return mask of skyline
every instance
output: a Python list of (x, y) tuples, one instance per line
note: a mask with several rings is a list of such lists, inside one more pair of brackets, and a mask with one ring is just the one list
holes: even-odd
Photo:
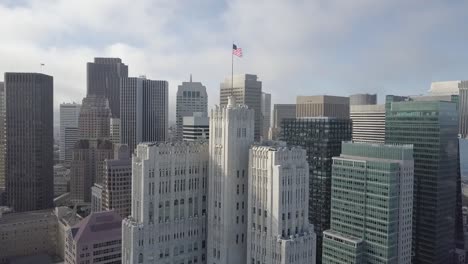
[[(462, 28), (468, 21), (464, 14), (468, 7), (468, 2), (412, 1), (408, 3), (400, 0), (376, 3), (370, 0), (361, 0), (350, 3), (338, 1), (306, 1), (284, 2), (279, 0), (250, 2), (245, 0), (225, 1), (204, 0), (199, 3), (161, 0), (132, 2), (128, 1), (40, 1), (34, 0), (14, 1), (0, 1), (0, 33), (7, 37), (0, 44), (0, 72), (41, 72), (53, 76), (55, 81), (54, 108), (57, 114), (60, 102), (79, 102), (86, 93), (86, 62), (91, 62), (94, 57), (119, 57), (129, 68), (129, 76), (145, 75), (151, 79), (169, 81), (170, 113), (175, 113), (175, 96), (178, 86), (193, 73), (193, 80), (202, 82), (207, 88), (210, 109), (218, 102), (220, 84), (230, 73), (230, 49), (233, 42), (243, 49), (244, 57), (235, 61), (234, 72), (256, 74), (263, 83), (264, 91), (272, 94), (272, 103), (295, 103), (295, 96), (323, 94), (346, 96), (355, 93), (377, 93), (381, 103), (385, 94), (417, 95), (427, 92), (432, 81), (456, 80), (466, 79), (468, 53), (463, 52), (463, 44), (468, 35)], [(171, 114), (169, 118), (173, 122), (175, 115)]]
[(468, 163), (468, 55), (467, 50), (468, 1), (404, 0), (385, 1), (365, 0), (139, 0), (0, 0), (0, 76), (0, 133), (0, 264), (23, 262), (65, 263), (70, 264), (93, 263), (282, 264), (334, 264), (339, 263), (468, 264), (468, 171), (463, 165)]

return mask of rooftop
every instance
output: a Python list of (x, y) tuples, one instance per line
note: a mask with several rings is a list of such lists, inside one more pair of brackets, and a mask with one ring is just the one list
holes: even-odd
[(11, 213), (6, 213), (2, 215), (0, 215), (0, 225), (3, 224), (7, 224), (16, 223), (24, 221), (36, 221), (42, 219), (53, 217), (55, 217), (53, 209), (44, 209), (46, 210), (29, 211), (25, 212)]
[(114, 211), (104, 211), (102, 212), (98, 212), (92, 213), (87, 217), (71, 228), (72, 233), (75, 241), (85, 241), (108, 240), (113, 240), (121, 236), (121, 225), (122, 219), (119, 214)]

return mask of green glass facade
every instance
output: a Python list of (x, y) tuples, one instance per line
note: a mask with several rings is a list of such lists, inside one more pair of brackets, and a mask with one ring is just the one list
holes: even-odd
[(308, 118), (284, 119), (281, 126), (280, 139), (291, 145), (300, 146), (306, 149), (308, 159), (310, 175), (309, 188), (309, 220), (314, 226), (317, 236), (317, 264), (321, 263), (322, 236), (322, 232), (330, 227), (330, 209), (331, 187), (332, 157), (337, 156), (341, 153), (341, 147), (342, 141), (349, 141), (352, 137), (352, 127), (350, 119), (323, 117)]
[[(331, 209), (331, 229), (324, 232), (322, 263), (326, 264), (359, 263), (410, 263), (410, 249), (406, 250), (406, 261), (403, 252), (399, 252), (399, 243), (403, 243), (405, 236), (398, 231), (406, 229), (399, 226), (406, 224), (401, 219), (411, 216), (411, 201), (406, 209), (401, 201), (400, 192), (410, 192), (407, 197), (411, 197), (411, 193), (413, 169), (413, 151), (412, 146), (389, 145), (345, 142), (342, 147), (342, 155), (333, 159)], [(410, 236), (406, 241), (409, 246), (411, 242)], [(406, 222), (407, 226), (411, 228), (411, 222)], [(404, 183), (404, 177), (410, 180)]]
[(458, 115), (456, 103), (437, 101), (416, 101), (412, 102), (396, 102), (392, 103), (386, 114), (386, 143), (395, 144), (414, 144), (414, 161), (415, 165), (414, 174), (413, 233), (413, 263), (417, 264), (422, 263), (451, 263), (453, 251), (455, 247), (455, 229), (457, 184), (458, 176)]

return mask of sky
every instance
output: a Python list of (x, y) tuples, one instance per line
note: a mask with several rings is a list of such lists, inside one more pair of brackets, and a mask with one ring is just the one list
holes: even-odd
[(92, 62), (94, 57), (119, 57), (128, 65), (130, 76), (146, 75), (150, 79), (169, 81), (170, 96), (170, 121), (175, 119), (175, 96), (178, 85), (192, 74), (194, 81), (201, 81), (207, 88), (209, 96), (209, 107), (219, 103), (219, 85), (231, 72), (231, 50), (233, 42), (243, 49), (244, 58), (235, 58), (233, 72), (257, 74), (263, 85), (262, 90), (272, 94), (272, 103), (294, 103), (297, 95), (348, 95), (356, 93), (377, 93), (381, 103), (386, 94), (413, 95), (426, 93), (432, 81), (459, 80), (468, 79), (468, 1), (398, 0), (175, 0), (0, 0), (0, 72), (41, 72), (54, 76), (54, 106), (57, 110), (61, 102), (80, 102), (86, 93), (86, 62)]

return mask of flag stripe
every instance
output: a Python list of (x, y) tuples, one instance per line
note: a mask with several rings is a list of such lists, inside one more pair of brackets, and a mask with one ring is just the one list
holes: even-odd
[(232, 54), (238, 56), (238, 57), (242, 57), (242, 48), (236, 48), (238, 49), (233, 49), (233, 50)]

